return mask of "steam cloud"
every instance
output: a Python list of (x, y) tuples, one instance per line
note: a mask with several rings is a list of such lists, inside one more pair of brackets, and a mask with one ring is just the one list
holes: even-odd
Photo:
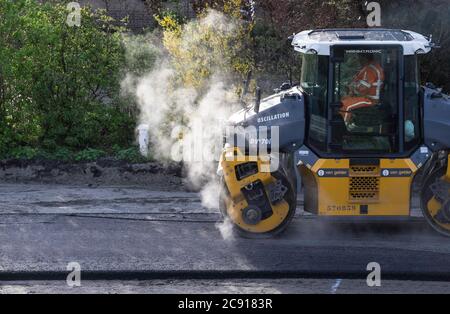
[[(202, 203), (206, 208), (217, 209), (220, 187), (216, 179), (217, 160), (221, 152), (224, 122), (236, 108), (238, 101), (229, 77), (223, 69), (220, 62), (225, 59), (217, 50), (211, 57), (211, 74), (207, 86), (187, 88), (177, 80), (177, 71), (172, 59), (166, 55), (162, 48), (157, 48), (160, 56), (156, 62), (157, 66), (149, 73), (142, 76), (128, 74), (122, 83), (122, 88), (126, 93), (134, 95), (140, 110), (139, 122), (150, 126), (150, 139), (155, 157), (161, 160), (183, 161), (187, 171), (187, 178), (195, 187), (202, 188), (201, 193)], [(191, 36), (195, 29), (207, 27), (215, 34), (228, 35), (235, 29), (236, 24), (228, 19), (221, 13), (211, 10), (204, 17), (191, 21), (182, 28), (182, 43), (184, 51), (192, 51), (202, 45)], [(155, 49), (155, 45), (150, 43), (151, 49)]]

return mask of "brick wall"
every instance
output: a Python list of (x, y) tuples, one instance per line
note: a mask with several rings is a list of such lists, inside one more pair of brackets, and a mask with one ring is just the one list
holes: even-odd
[[(89, 5), (95, 8), (99, 8), (106, 9), (113, 18), (117, 19), (121, 19), (127, 16), (129, 17), (129, 28), (135, 32), (139, 32), (146, 28), (153, 28), (156, 23), (153, 17), (153, 13), (149, 12), (143, 0), (79, 0), (78, 2), (82, 5)], [(177, 11), (184, 16), (193, 17), (194, 13), (192, 9), (190, 0), (180, 0), (177, 2), (166, 1), (163, 5), (167, 8)]]
[(116, 19), (121, 19), (127, 16), (129, 17), (129, 27), (132, 31), (137, 32), (141, 32), (144, 28), (155, 27), (155, 22), (152, 15), (148, 12), (147, 8), (142, 0), (79, 0), (78, 2), (82, 5), (89, 5), (95, 8), (99, 8), (106, 9), (110, 16)]

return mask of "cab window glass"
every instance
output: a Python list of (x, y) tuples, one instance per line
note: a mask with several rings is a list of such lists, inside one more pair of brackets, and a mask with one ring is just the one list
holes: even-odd
[(364, 47), (335, 47), (336, 57), (334, 61), (333, 104), (332, 143), (334, 149), (340, 149), (344, 152), (379, 152), (393, 153), (398, 151), (398, 114), (399, 48), (395, 47), (372, 48)]
[(417, 56), (405, 56), (405, 94), (404, 98), (405, 108), (404, 112), (405, 118), (405, 149), (410, 150), (419, 144), (420, 138), (420, 100), (419, 96), (420, 90), (420, 83), (417, 59)]
[(311, 54), (304, 54), (302, 57), (302, 68), (300, 85), (307, 95), (307, 99), (309, 116), (309, 134), (308, 138), (310, 145), (322, 150), (326, 150), (327, 118), (327, 98), (328, 76), (328, 70), (329, 58), (326, 56), (322, 56)]

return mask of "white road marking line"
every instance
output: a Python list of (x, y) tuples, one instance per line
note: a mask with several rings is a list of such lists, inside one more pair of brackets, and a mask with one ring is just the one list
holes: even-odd
[(342, 279), (337, 279), (335, 283), (331, 288), (331, 293), (334, 294), (338, 291), (337, 290), (339, 287), (342, 281)]

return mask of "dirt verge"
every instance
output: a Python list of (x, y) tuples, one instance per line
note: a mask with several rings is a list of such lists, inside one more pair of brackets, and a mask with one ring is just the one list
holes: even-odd
[(125, 161), (116, 160), (111, 158), (106, 158), (93, 162), (69, 162), (46, 160), (6, 160), (0, 161), (0, 182), (5, 182), (9, 183), (16, 182), (24, 183), (31, 182), (61, 184), (113, 185), (144, 185), (163, 190), (177, 190), (184, 189), (183, 169), (181, 164), (175, 163), (164, 164), (159, 162), (151, 162), (136, 164), (131, 164)]

